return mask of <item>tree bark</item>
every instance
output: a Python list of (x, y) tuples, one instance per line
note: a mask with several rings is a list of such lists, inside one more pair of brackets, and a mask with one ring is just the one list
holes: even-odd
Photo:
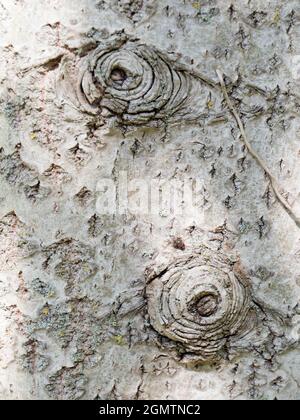
[(198, 1), (170, 0), (72, 0), (0, 0), (0, 303), (0, 397), (6, 399), (296, 399), (300, 397), (299, 343), (300, 233), (297, 221), (300, 216), (299, 164), (300, 10), (299, 1), (223, 0)]

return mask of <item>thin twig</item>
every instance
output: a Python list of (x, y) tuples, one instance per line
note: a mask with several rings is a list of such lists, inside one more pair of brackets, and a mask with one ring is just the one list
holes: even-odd
[(227, 104), (235, 119), (237, 123), (241, 133), (245, 145), (248, 151), (257, 162), (262, 169), (264, 170), (268, 177), (272, 188), (276, 197), (282, 206), (289, 215), (294, 221), (296, 225), (300, 228), (300, 218), (296, 216), (296, 215), (287, 201), (282, 195), (277, 181), (270, 171), (266, 164), (255, 151), (252, 147), (248, 140), (247, 136), (245, 132), (244, 126), (238, 113), (229, 97), (224, 81), (222, 72), (218, 69), (216, 70), (220, 83), (221, 89)]

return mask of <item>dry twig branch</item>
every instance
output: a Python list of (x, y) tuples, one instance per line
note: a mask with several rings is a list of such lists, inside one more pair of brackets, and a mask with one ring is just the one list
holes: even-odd
[(262, 169), (264, 170), (268, 177), (273, 190), (276, 197), (282, 206), (289, 215), (300, 229), (300, 218), (296, 215), (287, 201), (280, 192), (280, 188), (277, 181), (270, 171), (266, 164), (255, 151), (252, 147), (248, 140), (242, 121), (228, 94), (223, 77), (223, 73), (218, 69), (216, 70), (220, 83), (221, 89), (227, 104), (235, 119), (237, 123), (239, 128), (245, 145), (248, 151), (257, 162)]

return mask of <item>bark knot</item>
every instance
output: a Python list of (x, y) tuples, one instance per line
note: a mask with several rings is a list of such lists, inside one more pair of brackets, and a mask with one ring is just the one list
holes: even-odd
[(228, 345), (231, 339), (247, 334), (247, 330), (251, 328), (249, 320), (251, 309), (251, 292), (247, 277), (241, 269), (239, 263), (236, 271), (233, 262), (223, 254), (204, 246), (200, 248), (191, 252), (185, 252), (172, 261), (165, 267), (159, 266), (152, 270), (147, 270), (148, 282), (146, 289), (146, 294), (151, 325), (159, 334), (180, 344), (189, 357), (198, 362), (212, 362), (219, 359), (223, 348)]

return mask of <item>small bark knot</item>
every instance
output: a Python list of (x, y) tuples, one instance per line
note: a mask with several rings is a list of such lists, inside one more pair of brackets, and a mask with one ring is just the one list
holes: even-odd
[(253, 315), (251, 311), (252, 302), (249, 283), (245, 274), (239, 270), (233, 270), (232, 262), (228, 257), (205, 246), (202, 246), (192, 252), (184, 252), (167, 264), (158, 266), (152, 271), (148, 269), (146, 273), (155, 272), (156, 274), (146, 286), (146, 296), (148, 304), (148, 313), (152, 327), (160, 334), (180, 344), (181, 353), (188, 355), (189, 360), (200, 362), (213, 362), (220, 359), (226, 348), (232, 345), (234, 340), (245, 336), (252, 328)]

